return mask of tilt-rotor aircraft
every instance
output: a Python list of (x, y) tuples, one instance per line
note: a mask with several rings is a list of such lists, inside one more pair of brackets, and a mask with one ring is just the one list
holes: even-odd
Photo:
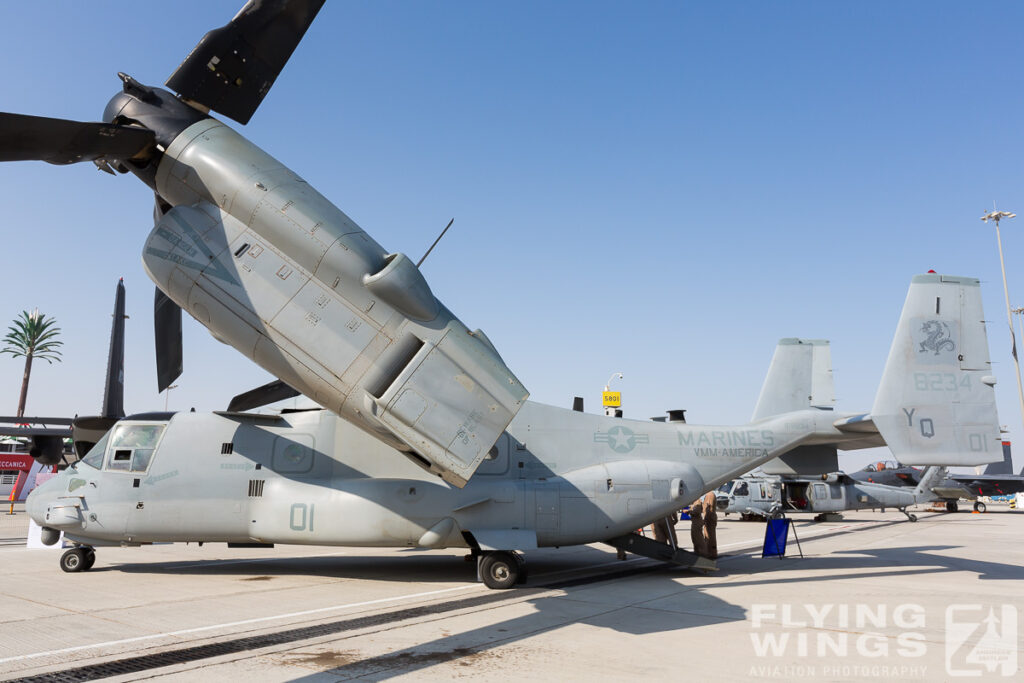
[[(285, 543), (319, 545), (469, 548), (478, 558), (481, 577), (492, 588), (510, 588), (524, 575), (519, 550), (600, 542), (685, 566), (707, 566), (691, 554), (633, 533), (744, 472), (779, 457), (797, 460), (829, 451), (886, 445), (904, 462), (970, 465), (999, 458), (998, 428), (978, 280), (926, 274), (913, 279), (871, 414), (836, 414), (830, 394), (787, 353), (776, 354), (760, 396), (755, 419), (745, 425), (714, 427), (623, 419), (526, 402), (465, 487), (454, 487), (373, 437), (324, 409), (282, 411), (275, 415), (233, 412), (139, 414), (122, 419), (79, 463), (37, 488), (26, 504), (32, 519), (43, 527), (43, 542), (55, 543), (61, 533), (77, 546), (60, 558), (64, 571), (88, 570), (95, 561), (95, 547), (171, 541), (223, 542), (240, 545)], [(946, 325), (952, 345), (920, 350), (926, 321)], [(820, 346), (787, 339), (780, 346), (813, 353)]]
[[(300, 392), (324, 409), (266, 417), (242, 414), (154, 414), (123, 419), (78, 466), (36, 488), (27, 506), (47, 539), (55, 543), (58, 530), (79, 546), (61, 558), (66, 571), (90, 567), (95, 545), (179, 541), (207, 541), (472, 548), (487, 585), (507, 588), (520, 575), (515, 550), (603, 541), (642, 548), (642, 538), (628, 534), (767, 460), (807, 445), (867, 443), (873, 430), (907, 464), (919, 463), (918, 451), (928, 451), (928, 464), (985, 463), (996, 457), (998, 432), (976, 281), (928, 279), (914, 284), (926, 301), (911, 306), (916, 321), (901, 322), (897, 340), (912, 339), (917, 318), (944, 325), (959, 353), (953, 392), (916, 390), (909, 359), (886, 373), (876, 410), (849, 423), (795, 395), (778, 397), (779, 413), (743, 426), (709, 428), (630, 421), (526, 402), (528, 393), (481, 330), (470, 330), (436, 298), (415, 263), (402, 253), (388, 251), (295, 173), (212, 115), (211, 110), (243, 124), (252, 116), (323, 4), (316, 1), (251, 1), (226, 25), (207, 34), (165, 84), (178, 95), (122, 75), (123, 89), (106, 105), (103, 124), (0, 114), (0, 160), (42, 160), (59, 164), (90, 160), (109, 173), (133, 173), (156, 194), (155, 225), (143, 249), (143, 263), (158, 289), (155, 308), (159, 389), (167, 387), (181, 371), (180, 308), (280, 380), (254, 392), (268, 398)], [(669, 547), (665, 558), (679, 561), (682, 552)], [(942, 314), (930, 297), (947, 301)]]

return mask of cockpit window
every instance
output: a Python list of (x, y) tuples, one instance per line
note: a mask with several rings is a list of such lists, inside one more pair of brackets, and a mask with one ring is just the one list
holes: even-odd
[(738, 496), (748, 496), (749, 492), (748, 483), (741, 481), (736, 484), (735, 489), (733, 495)]
[(143, 472), (148, 468), (155, 448), (165, 425), (151, 425), (117, 425), (111, 433), (110, 444), (110, 450), (107, 462), (107, 470)]
[(103, 464), (103, 460), (110, 434), (109, 430), (90, 450), (86, 456), (80, 461), (85, 464), (96, 469), (101, 469)]

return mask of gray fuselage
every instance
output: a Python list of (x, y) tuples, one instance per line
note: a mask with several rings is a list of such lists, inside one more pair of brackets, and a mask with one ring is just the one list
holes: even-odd
[[(710, 427), (609, 418), (528, 402), (463, 489), (452, 486), (404, 455), (327, 411), (316, 410), (273, 416), (179, 413), (167, 420), (124, 419), (80, 464), (38, 487), (28, 500), (28, 511), (40, 526), (63, 530), (69, 539), (91, 545), (177, 541), (213, 541), (365, 546), (472, 547), (487, 549), (524, 549), (596, 542), (632, 531), (685, 505), (724, 482), (804, 442), (834, 437), (831, 411), (800, 411), (739, 427)], [(142, 431), (153, 441), (140, 447), (132, 440)]]

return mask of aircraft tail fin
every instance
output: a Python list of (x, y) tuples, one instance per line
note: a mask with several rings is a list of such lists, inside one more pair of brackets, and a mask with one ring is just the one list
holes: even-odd
[(106, 417), (121, 418), (125, 416), (123, 403), (124, 386), (125, 310), (125, 289), (122, 277), (118, 282), (115, 293), (115, 301), (108, 357), (108, 366), (101, 410), (101, 414)]
[(979, 280), (935, 274), (916, 275), (912, 280), (870, 416), (875, 426), (896, 458), (906, 465), (974, 466), (1002, 459), (1001, 443), (982, 305)]
[(786, 338), (779, 341), (757, 402), (752, 419), (757, 420), (788, 412), (813, 408), (832, 410), (835, 403), (829, 340)]
[(983, 474), (988, 475), (995, 475), (1012, 474), (1012, 466), (1011, 443), (1008, 441), (1002, 441), (1002, 447), (1003, 459), (989, 464), (984, 470)]

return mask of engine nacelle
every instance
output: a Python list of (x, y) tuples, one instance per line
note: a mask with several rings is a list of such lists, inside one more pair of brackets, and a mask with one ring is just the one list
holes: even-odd
[(57, 465), (62, 461), (64, 447), (63, 438), (58, 436), (37, 435), (32, 437), (29, 453), (34, 459), (43, 465)]
[(211, 331), (296, 390), (402, 450), (416, 452), (425, 466), (456, 486), (463, 486), (529, 395), (492, 346), (473, 333), (434, 297), (417, 267), (402, 254), (390, 254), (299, 177), (223, 124), (207, 119), (188, 128), (167, 150), (156, 177), (160, 195), (177, 205), (161, 218), (146, 242), (143, 259), (148, 274), (169, 297)]

